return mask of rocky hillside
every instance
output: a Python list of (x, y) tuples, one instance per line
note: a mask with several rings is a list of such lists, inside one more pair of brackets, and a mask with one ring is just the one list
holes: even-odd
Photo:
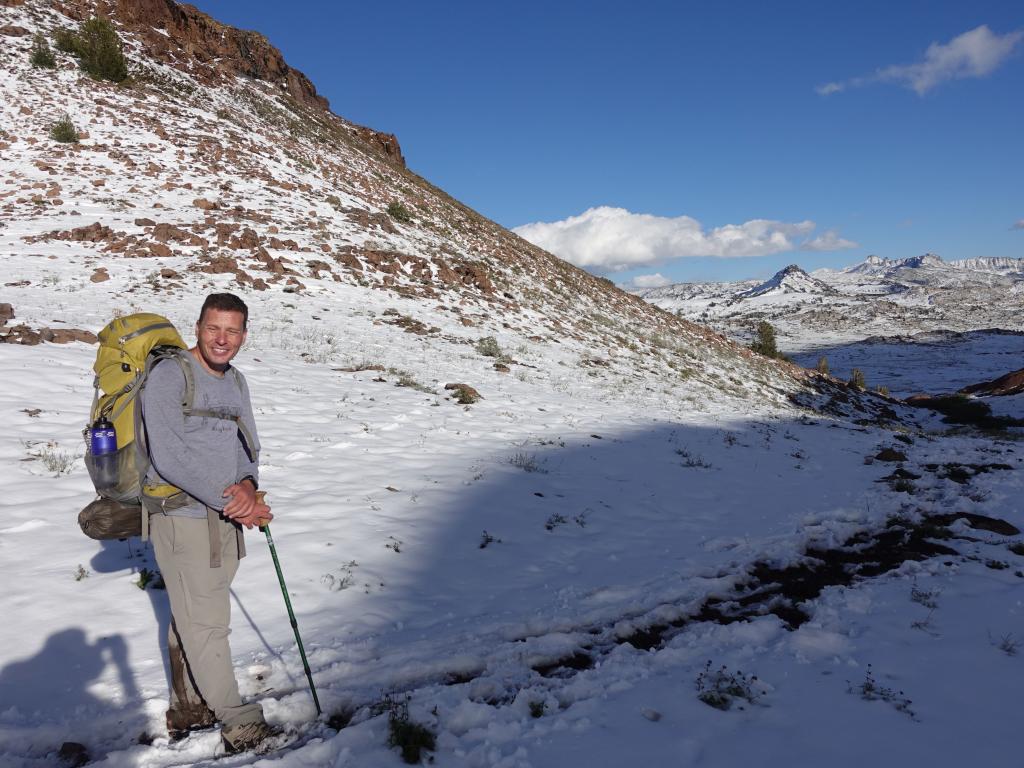
[[(48, 3), (6, 0), (0, 10), (0, 87), (0, 169), (0, 243), (9, 267), (1, 298), (13, 308), (4, 339), (33, 341), (45, 328), (95, 330), (116, 310), (152, 309), (184, 299), (181, 321), (185, 323), (203, 291), (216, 287), (295, 306), (308, 337), (332, 337), (336, 342), (305, 351), (308, 359), (333, 355), (351, 323), (388, 324), (405, 333), (467, 347), (494, 336), (502, 352), (495, 365), (501, 373), (516, 365), (513, 349), (553, 355), (547, 363), (591, 368), (595, 380), (623, 394), (640, 375), (662, 376), (697, 401), (726, 389), (735, 397), (757, 395), (778, 403), (798, 385), (791, 371), (758, 359), (709, 330), (676, 317), (550, 255), (467, 208), (407, 168), (396, 136), (352, 124), (334, 114), (306, 76), (289, 66), (263, 35), (229, 28), (191, 7), (164, 0)], [(96, 12), (110, 17), (123, 43), (130, 77), (118, 84), (89, 78), (71, 55), (54, 49), (56, 68), (34, 67), (29, 60), (37, 34), (53, 48), (58, 30), (73, 30)], [(332, 300), (354, 311), (367, 291), (381, 291), (391, 304), (386, 316), (328, 316)], [(50, 299), (53, 287), (86, 292), (94, 313), (69, 317)], [(50, 132), (66, 114), (80, 140), (60, 142)], [(356, 363), (360, 351), (345, 350)]]

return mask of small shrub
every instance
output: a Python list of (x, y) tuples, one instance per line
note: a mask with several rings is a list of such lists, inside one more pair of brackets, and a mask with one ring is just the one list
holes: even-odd
[(139, 572), (138, 578), (135, 583), (138, 588), (144, 591), (148, 588), (157, 589), (167, 589), (162, 576), (158, 571), (142, 567)]
[(529, 703), (529, 711), (532, 718), (537, 719), (541, 717), (545, 714), (546, 707), (543, 701), (534, 700)]
[(59, 449), (54, 441), (41, 448), (37, 455), (47, 470), (57, 476), (70, 473), (74, 464), (81, 455)]
[(851, 387), (862, 390), (866, 389), (866, 382), (864, 374), (858, 367), (851, 370), (851, 376), (848, 383)]
[(89, 576), (89, 571), (79, 564), (74, 574), (75, 581), (81, 581)]
[(68, 114), (64, 114), (59, 120), (52, 124), (49, 130), (49, 135), (51, 139), (63, 143), (78, 143), (80, 138), (79, 134), (73, 122)]
[(935, 588), (929, 589), (922, 589), (913, 584), (910, 596), (911, 601), (930, 609), (934, 609), (938, 607), (937, 598), (941, 594), (941, 590)]
[(881, 686), (874, 679), (870, 663), (866, 668), (865, 679), (861, 684), (855, 686), (848, 681), (848, 693), (858, 693), (862, 699), (869, 701), (881, 700), (890, 704), (897, 710), (916, 720), (916, 715), (911, 708), (912, 701), (904, 695), (903, 691)]
[(528, 454), (524, 452), (518, 452), (509, 458), (509, 463), (516, 467), (532, 473), (546, 473), (547, 471), (535, 454)]
[(550, 532), (559, 526), (567, 523), (567, 519), (559, 513), (554, 513), (546, 520), (544, 528)]
[(401, 387), (410, 388), (423, 393), (432, 394), (437, 394), (436, 390), (429, 387), (418, 382), (410, 373), (396, 369), (389, 369), (389, 373), (397, 376), (396, 386)]
[(408, 223), (412, 221), (412, 214), (404, 205), (404, 204), (398, 201), (392, 201), (387, 208), (387, 213), (396, 221), (403, 223)]
[(497, 341), (493, 336), (487, 336), (478, 340), (475, 346), (477, 352), (483, 356), (501, 359), (505, 356)]
[[(725, 711), (730, 709), (737, 700), (743, 701), (753, 705), (764, 692), (756, 689), (761, 685), (755, 675), (745, 675), (740, 671), (730, 672), (725, 665), (716, 670), (711, 670), (712, 661), (708, 660), (702, 672), (697, 675), (696, 686), (699, 700), (710, 706)], [(745, 708), (740, 704), (739, 709)]]
[(385, 544), (385, 548), (390, 549), (396, 553), (400, 553), (403, 542), (397, 539), (393, 536), (389, 536), (389, 542)]
[(676, 454), (682, 457), (682, 466), (689, 468), (711, 468), (712, 465), (701, 457), (695, 454), (692, 454), (685, 449), (681, 448), (676, 448)]
[(990, 639), (995, 647), (1004, 653), (1009, 656), (1016, 656), (1019, 651), (1021, 641), (1013, 637), (1012, 633), (1007, 633), (996, 640), (992, 638), (990, 633)]
[(60, 28), (54, 34), (54, 44), (58, 51), (71, 54), (76, 56), (80, 55), (80, 51), (83, 43), (76, 33), (69, 29), (65, 28)]
[(479, 544), (479, 549), (484, 549), (492, 543), (501, 543), (501, 540), (490, 534), (485, 530), (484, 530), (482, 534), (481, 540)]
[(408, 764), (417, 764), (421, 762), (423, 750), (434, 751), (436, 744), (436, 739), (434, 733), (424, 725), (412, 721), (409, 714), (408, 699), (399, 701), (386, 694), (381, 705), (388, 714), (389, 733), (388, 742), (388, 747), (399, 747), (403, 761)]
[(42, 35), (37, 33), (34, 38), (33, 45), (30, 56), (30, 61), (33, 67), (39, 68), (52, 69), (56, 68), (56, 59), (46, 40)]
[(828, 361), (826, 356), (820, 356), (817, 362), (816, 371), (819, 373), (826, 375), (830, 375), (830, 369)]
[(882, 385), (877, 385), (874, 391), (881, 395), (885, 396), (889, 396), (890, 392), (889, 387)]

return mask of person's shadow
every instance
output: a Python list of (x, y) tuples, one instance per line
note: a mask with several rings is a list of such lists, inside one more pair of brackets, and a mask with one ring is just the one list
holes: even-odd
[[(29, 737), (24, 744), (11, 746), (27, 761), (58, 750), (63, 742), (81, 742), (93, 754), (111, 739), (135, 738), (145, 727), (145, 719), (138, 706), (140, 698), (129, 666), (126, 642), (121, 635), (112, 635), (90, 642), (81, 628), (70, 628), (51, 634), (40, 651), (27, 659), (13, 662), (0, 669), (0, 697), (10, 722), (11, 716), (39, 730), (39, 737)], [(116, 668), (124, 698), (124, 705), (104, 700), (91, 693), (89, 688), (111, 663)], [(54, 743), (48, 743), (46, 734), (59, 733)]]

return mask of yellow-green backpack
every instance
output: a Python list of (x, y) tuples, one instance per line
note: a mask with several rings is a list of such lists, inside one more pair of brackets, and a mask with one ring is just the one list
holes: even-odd
[[(95, 393), (85, 434), (101, 419), (111, 423), (116, 433), (117, 456), (105, 460), (114, 462), (113, 483), (109, 464), (102, 472), (99, 458), (87, 452), (85, 462), (99, 498), (83, 509), (79, 516), (79, 523), (86, 535), (96, 539), (110, 539), (146, 535), (148, 519), (141, 502), (143, 495), (164, 499), (181, 493), (180, 489), (165, 483), (144, 485), (150, 462), (141, 412), (136, 406), (152, 368), (164, 360), (175, 360), (182, 370), (185, 386), (181, 406), (184, 414), (235, 420), (239, 427), (239, 437), (249, 446), (254, 444), (239, 418), (215, 412), (193, 409), (195, 384), (192, 370), (185, 356), (189, 354), (182, 338), (168, 318), (152, 313), (138, 313), (114, 319), (98, 333), (99, 346), (93, 368)], [(237, 386), (242, 387), (239, 373), (232, 368)]]

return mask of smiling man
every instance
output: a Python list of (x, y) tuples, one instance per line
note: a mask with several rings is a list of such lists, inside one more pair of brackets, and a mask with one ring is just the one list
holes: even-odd
[[(242, 703), (231, 663), (229, 589), (244, 551), (243, 529), (271, 520), (270, 508), (256, 499), (259, 445), (246, 380), (230, 363), (246, 340), (248, 313), (245, 303), (233, 294), (221, 293), (207, 296), (196, 325), (197, 345), (181, 356), (183, 365), (159, 364), (152, 369), (141, 397), (143, 421), (151, 462), (144, 484), (144, 502), (150, 514), (150, 534), (171, 606), (172, 620), (167, 637), (172, 682), (166, 723), (172, 742), (220, 720), (225, 748), (229, 753), (255, 748), (278, 731), (266, 724), (259, 703)], [(187, 388), (194, 389), (191, 407), (185, 406)]]

